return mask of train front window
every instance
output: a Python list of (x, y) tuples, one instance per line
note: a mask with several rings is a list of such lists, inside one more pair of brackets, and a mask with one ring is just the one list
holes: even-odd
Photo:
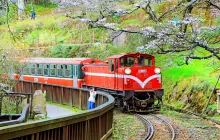
[(139, 66), (152, 66), (152, 59), (151, 58), (147, 58), (143, 56), (139, 56), (141, 57), (137, 57), (137, 61)]
[(134, 66), (134, 57), (123, 57), (125, 58), (121, 58), (120, 61), (120, 66), (122, 67), (126, 66), (129, 67)]

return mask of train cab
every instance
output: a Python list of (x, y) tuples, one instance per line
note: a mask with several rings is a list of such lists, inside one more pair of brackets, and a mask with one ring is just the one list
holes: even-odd
[(155, 89), (159, 89), (162, 87), (161, 84), (161, 80), (160, 69), (155, 67), (154, 64), (154, 57), (150, 55), (146, 54), (143, 54), (137, 53), (135, 54), (129, 54), (119, 55), (113, 56), (108, 58), (109, 71), (110, 73), (115, 74), (115, 86), (114, 84), (115, 89), (122, 90), (144, 90), (151, 89), (149, 90)]

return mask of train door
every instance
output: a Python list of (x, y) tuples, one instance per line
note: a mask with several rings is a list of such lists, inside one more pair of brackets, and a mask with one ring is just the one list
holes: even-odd
[(108, 81), (107, 79), (109, 87), (109, 88), (113, 89), (117, 88), (115, 87), (116, 83), (115, 85), (116, 80), (115, 73), (115, 59), (110, 59), (109, 62), (109, 68), (110, 76), (108, 76)]
[(73, 86), (74, 88), (78, 88), (78, 65), (73, 65)]

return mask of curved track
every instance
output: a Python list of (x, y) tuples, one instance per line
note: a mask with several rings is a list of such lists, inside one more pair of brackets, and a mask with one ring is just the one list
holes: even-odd
[(146, 124), (147, 128), (147, 134), (144, 138), (144, 140), (150, 140), (153, 136), (154, 132), (154, 128), (152, 124), (149, 120), (142, 116), (138, 114), (135, 114), (135, 116), (137, 116), (142, 122)]
[[(135, 116), (137, 116), (142, 122), (146, 124), (147, 130), (147, 134), (144, 138), (144, 140), (149, 140), (153, 138), (154, 134), (154, 127), (150, 121), (146, 118), (138, 114), (135, 114)], [(166, 124), (169, 128), (171, 132), (171, 140), (174, 140), (175, 138), (175, 132), (173, 127), (172, 126), (172, 125), (162, 118), (158, 116), (153, 114), (148, 114), (151, 116), (157, 119)]]
[(162, 118), (153, 114), (149, 114), (152, 116), (162, 121), (163, 122), (169, 127), (172, 134), (171, 135), (171, 140), (174, 140), (175, 138), (175, 132), (173, 126), (168, 122)]

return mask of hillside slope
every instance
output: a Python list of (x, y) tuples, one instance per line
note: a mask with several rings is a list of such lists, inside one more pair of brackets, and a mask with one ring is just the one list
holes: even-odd
[[(91, 28), (87, 25), (76, 20), (68, 18), (59, 14), (52, 15), (47, 11), (45, 14), (43, 13), (34, 20), (30, 20), (28, 19), (20, 22), (10, 23), (10, 28), (12, 32), (8, 32), (8, 25), (0, 25), (0, 36), (1, 40), (0, 47), (3, 48), (10, 46), (16, 48), (26, 49), (43, 47), (46, 53), (44, 57), (96, 57), (105, 60), (108, 56), (126, 52), (135, 52), (137, 46), (144, 44), (147, 40), (143, 39), (143, 37), (136, 35), (127, 35), (126, 46), (116, 46), (106, 42), (111, 34), (109, 31), (102, 29), (97, 29)], [(179, 64), (178, 56), (162, 55), (156, 55), (156, 65), (162, 68), (163, 82), (163, 86), (165, 90), (164, 102), (179, 108), (187, 109), (201, 113), (213, 88), (218, 76), (220, 73), (220, 61), (214, 58), (203, 60), (191, 60), (188, 65), (182, 65), (178, 66)], [(146, 25), (150, 26), (150, 23), (142, 19), (143, 11), (138, 11), (131, 16), (126, 16), (121, 19), (112, 19), (123, 22), (122, 26), (132, 28), (139, 28)], [(216, 99), (213, 95), (210, 108), (215, 108)], [(218, 83), (218, 88), (220, 88), (220, 83)], [(16, 42), (12, 41), (16, 38)], [(53, 11), (53, 8), (49, 9)]]

